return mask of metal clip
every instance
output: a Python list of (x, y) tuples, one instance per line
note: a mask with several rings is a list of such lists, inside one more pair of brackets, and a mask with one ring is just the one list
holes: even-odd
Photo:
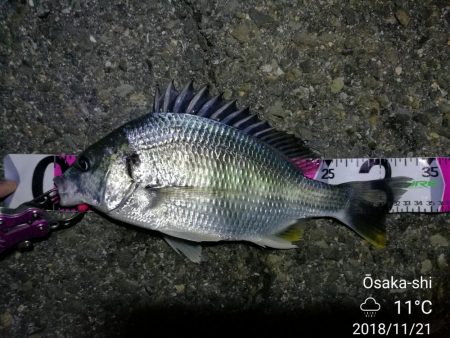
[(0, 211), (0, 253), (9, 249), (17, 245), (20, 245), (24, 248), (31, 248), (31, 240), (42, 238), (47, 236), (51, 229), (46, 213), (40, 209), (26, 206), (15, 209), (2, 208)]
[(44, 209), (53, 209), (53, 205), (59, 201), (59, 197), (55, 188), (29, 202), (25, 203), (14, 209), (8, 208), (0, 208), (0, 254), (5, 251), (13, 247), (18, 246), (22, 249), (28, 249), (32, 248), (32, 240), (43, 238), (49, 235), (51, 231), (68, 228), (79, 222), (83, 217), (85, 213), (78, 213), (67, 219), (59, 220), (52, 217)]

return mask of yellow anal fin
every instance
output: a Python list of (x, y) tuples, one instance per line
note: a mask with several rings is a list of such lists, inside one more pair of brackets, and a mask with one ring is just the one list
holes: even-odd
[(303, 225), (299, 223), (295, 223), (282, 232), (276, 235), (278, 237), (290, 242), (295, 242), (300, 241), (303, 237), (304, 231), (304, 227)]

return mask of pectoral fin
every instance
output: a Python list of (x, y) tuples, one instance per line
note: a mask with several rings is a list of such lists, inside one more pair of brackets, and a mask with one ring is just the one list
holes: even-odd
[(152, 195), (152, 208), (157, 208), (166, 204), (172, 205), (177, 201), (189, 201), (200, 202), (203, 200), (207, 200), (214, 197), (215, 192), (209, 191), (208, 189), (198, 188), (187, 186), (156, 186), (146, 185), (145, 189), (147, 193)]
[(202, 249), (201, 245), (195, 242), (190, 241), (168, 236), (164, 236), (165, 241), (178, 253), (182, 253), (191, 261), (195, 263), (200, 263), (201, 259)]

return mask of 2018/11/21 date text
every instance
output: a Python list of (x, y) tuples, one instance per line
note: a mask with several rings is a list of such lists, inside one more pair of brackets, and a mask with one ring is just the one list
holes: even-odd
[(430, 335), (431, 331), (431, 327), (429, 323), (363, 323), (353, 323), (353, 335), (378, 335), (380, 336), (397, 335), (411, 336), (416, 335)]

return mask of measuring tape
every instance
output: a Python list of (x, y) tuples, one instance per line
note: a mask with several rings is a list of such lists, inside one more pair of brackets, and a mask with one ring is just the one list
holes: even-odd
[(411, 178), (411, 183), (407, 190), (398, 201), (396, 201), (390, 211), (392, 213), (441, 213), (450, 212), (450, 157), (433, 157), (431, 158), (384, 158), (380, 159), (354, 158), (311, 161), (305, 176), (330, 184), (338, 184), (353, 181), (366, 181), (401, 176)]
[[(399, 200), (395, 202), (390, 213), (409, 213), (413, 212), (428, 213), (441, 213), (450, 212), (450, 157), (434, 157), (432, 158), (390, 158), (376, 159), (358, 158), (319, 160), (312, 160), (307, 163), (308, 170), (304, 172), (307, 177), (330, 184), (338, 184), (353, 181), (366, 181), (401, 176), (411, 178), (411, 183), (407, 190)], [(6, 206), (13, 208), (38, 196), (44, 192), (53, 188), (53, 178), (63, 173), (77, 158), (73, 155), (66, 155), (62, 156), (37, 154), (11, 154), (4, 157), (5, 178), (14, 180), (19, 183), (17, 191), (5, 201)]]

